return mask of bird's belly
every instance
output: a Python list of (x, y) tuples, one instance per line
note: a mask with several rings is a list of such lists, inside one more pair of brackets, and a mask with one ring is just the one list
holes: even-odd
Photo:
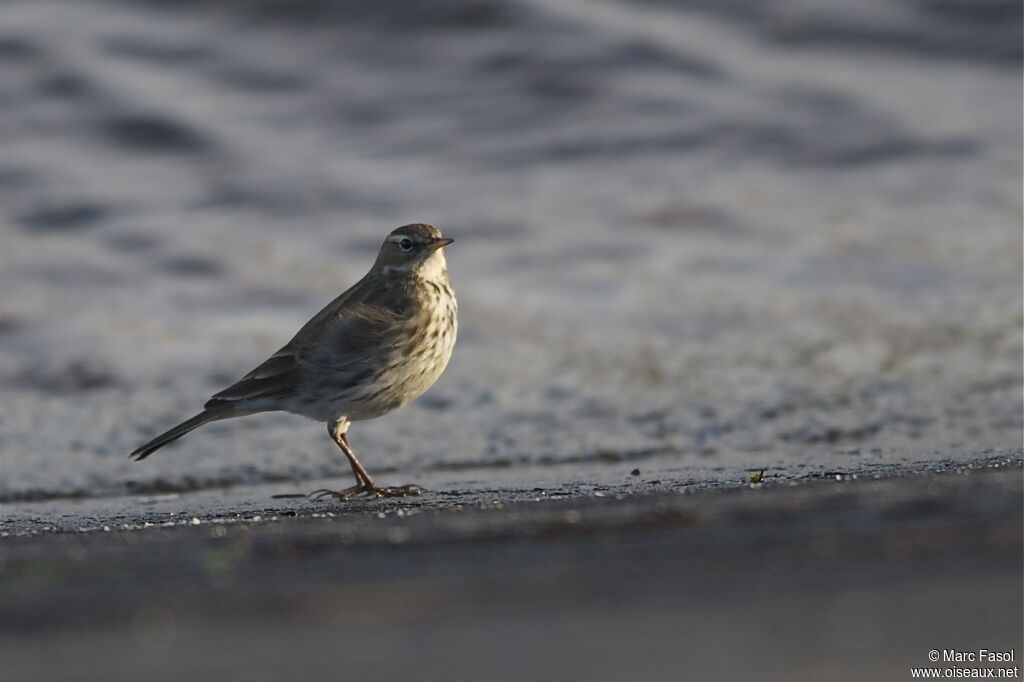
[(454, 347), (457, 325), (453, 309), (450, 314), (435, 317), (426, 325), (410, 326), (403, 342), (396, 345), (377, 359), (376, 367), (372, 374), (339, 396), (339, 401), (334, 410), (337, 415), (343, 415), (352, 421), (372, 419), (403, 407), (422, 394), (433, 385), (446, 368)]
[(379, 378), (365, 387), (359, 395), (348, 401), (346, 416), (352, 421), (372, 419), (403, 407), (421, 395), (433, 385), (443, 372), (451, 355), (450, 347), (428, 357), (405, 357), (400, 359), (379, 374)]

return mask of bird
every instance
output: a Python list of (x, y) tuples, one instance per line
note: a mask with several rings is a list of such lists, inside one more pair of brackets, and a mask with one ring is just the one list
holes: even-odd
[(369, 272), (309, 320), (287, 344), (239, 380), (211, 397), (205, 404), (203, 411), (135, 449), (130, 456), (138, 461), (197, 428), (211, 422), (271, 411), (285, 411), (326, 423), (328, 433), (347, 458), (356, 484), (343, 490), (320, 489), (309, 494), (314, 497), (330, 496), (343, 501), (356, 496), (389, 497), (422, 494), (424, 489), (416, 485), (379, 487), (357, 458), (346, 434), (352, 422), (377, 418), (405, 406), (430, 388), (445, 370), (453, 351), (457, 333), (457, 302), (446, 270), (445, 247), (455, 242), (430, 224), (416, 223), (397, 228), (386, 237)]

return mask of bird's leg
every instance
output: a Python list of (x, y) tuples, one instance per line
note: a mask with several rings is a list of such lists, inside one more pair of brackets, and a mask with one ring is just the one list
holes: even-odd
[(349, 462), (356, 480), (357, 484), (369, 489), (375, 487), (371, 477), (355, 456), (354, 451), (348, 441), (347, 434), (342, 433), (337, 436), (336, 441), (345, 454)]
[(339, 491), (324, 489), (315, 491), (309, 495), (316, 498), (330, 496), (342, 501), (363, 493), (377, 497), (386, 497), (416, 495), (422, 494), (424, 490), (418, 486), (412, 485), (393, 487), (382, 487), (375, 485), (369, 474), (355, 456), (354, 451), (348, 441), (346, 432), (348, 421), (340, 421), (327, 424), (329, 433), (347, 457), (356, 480), (356, 485)]
[(356, 485), (345, 489), (336, 491), (328, 489), (322, 489), (311, 492), (309, 496), (317, 499), (328, 496), (334, 497), (339, 500), (346, 500), (357, 495), (370, 492), (374, 487), (372, 479), (355, 457), (353, 450), (348, 442), (346, 433), (348, 422), (344, 420), (333, 422), (328, 422), (328, 430), (329, 434), (346, 456), (349, 462), (356, 481)]
[(361, 482), (362, 491), (379, 498), (386, 497), (417, 495), (424, 493), (424, 489), (419, 486), (410, 484), (402, 486), (390, 487), (377, 486), (363, 466), (355, 456), (353, 449), (348, 441), (346, 433), (341, 433), (336, 437), (336, 441), (348, 458), (357, 482)]

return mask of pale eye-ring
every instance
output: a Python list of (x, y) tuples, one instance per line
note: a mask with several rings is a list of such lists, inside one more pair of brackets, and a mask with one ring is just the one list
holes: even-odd
[(404, 238), (399, 241), (399, 246), (402, 251), (407, 252), (411, 251), (413, 248), (413, 242), (408, 238)]

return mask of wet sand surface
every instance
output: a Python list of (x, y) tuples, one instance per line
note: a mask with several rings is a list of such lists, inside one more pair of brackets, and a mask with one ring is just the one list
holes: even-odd
[(571, 481), (603, 481), (609, 460), (639, 466), (654, 478), (738, 480), (751, 469), (788, 477), (865, 467), (909, 468), (1022, 448), (1022, 307), (1020, 2), (934, 2), (702, 3), (440, 0), (390, 8), (356, 1), (147, 2), (9, 1), (0, 8), (0, 135), (0, 292), (0, 432), (0, 502), (182, 491), (349, 476), (346, 465), (320, 425), (278, 414), (207, 426), (140, 464), (126, 458), (136, 446), (196, 412), (207, 398), (275, 352), (313, 314), (366, 272), (384, 235), (400, 224), (431, 221), (457, 240), (447, 257), (460, 302), (460, 335), (450, 367), (431, 392), (396, 414), (352, 427), (351, 442), (371, 473), (413, 479), (455, 469), (478, 471), (483, 487), (494, 469), (513, 468), (549, 486), (552, 467), (573, 465)]
[(994, 461), (974, 467), (894, 478), (766, 484), (754, 489), (626, 491), (568, 496), (561, 499), (502, 501), (486, 494), (294, 507), (286, 505), (167, 527), (75, 533), (53, 532), (5, 539), (2, 563), (0, 645), (6, 680), (183, 679), (264, 680), (318, 678), (543, 680), (712, 679), (816, 680), (903, 679), (936, 648), (1007, 650), (1021, 643), (1023, 474), (1019, 463)]

